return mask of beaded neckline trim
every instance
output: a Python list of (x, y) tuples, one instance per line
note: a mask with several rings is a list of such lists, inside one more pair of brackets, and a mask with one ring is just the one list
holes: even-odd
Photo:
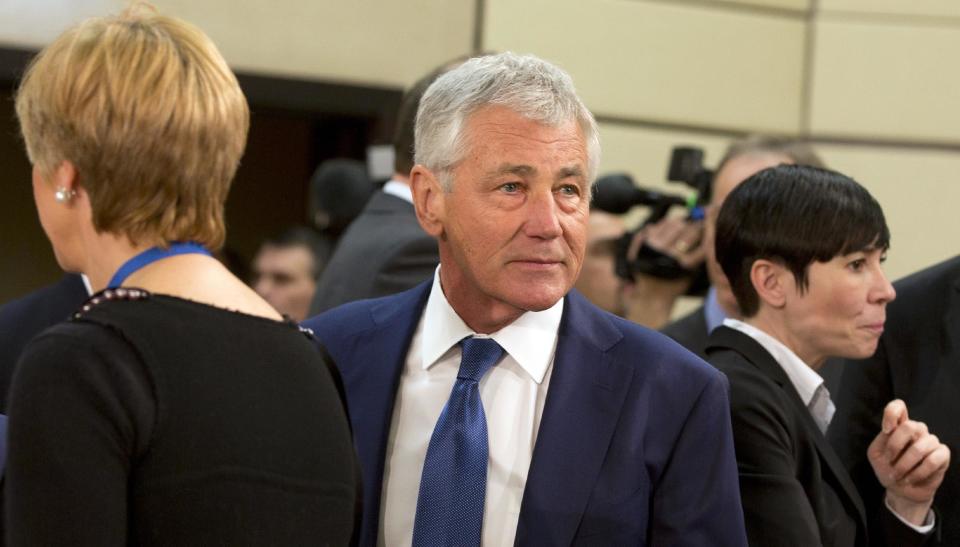
[(73, 316), (74, 319), (80, 319), (84, 313), (88, 312), (95, 306), (107, 301), (118, 300), (140, 300), (149, 298), (150, 293), (141, 289), (129, 288), (118, 288), (114, 289), (106, 289), (92, 296)]
[[(94, 307), (107, 301), (122, 300), (141, 300), (149, 298), (152, 294), (142, 289), (121, 287), (113, 289), (106, 289), (97, 293), (87, 300), (79, 310), (73, 314), (72, 318), (77, 320), (81, 318)], [(312, 329), (301, 326), (285, 315), (283, 322), (297, 327), (299, 331), (309, 339), (314, 339), (315, 335)]]

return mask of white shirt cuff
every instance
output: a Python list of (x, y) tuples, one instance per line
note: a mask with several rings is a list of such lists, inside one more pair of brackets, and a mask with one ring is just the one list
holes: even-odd
[(933, 510), (929, 510), (923, 525), (916, 525), (910, 522), (905, 519), (895, 511), (893, 510), (885, 496), (884, 497), (884, 503), (887, 509), (904, 524), (920, 534), (927, 534), (931, 533), (935, 525), (935, 514)]

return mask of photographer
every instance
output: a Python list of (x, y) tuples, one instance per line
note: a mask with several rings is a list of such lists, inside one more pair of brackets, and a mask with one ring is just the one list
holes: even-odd
[[(639, 324), (656, 329), (667, 323), (677, 297), (687, 294), (703, 294), (707, 286), (706, 272), (703, 266), (705, 251), (701, 244), (703, 210), (709, 196), (712, 173), (702, 166), (703, 152), (699, 148), (677, 147), (673, 150), (667, 180), (686, 183), (697, 191), (689, 199), (681, 195), (667, 194), (642, 188), (627, 174), (608, 174), (598, 179), (593, 196), (587, 263), (577, 287), (597, 305)], [(641, 227), (634, 231), (626, 231), (619, 216), (638, 206), (644, 206), (648, 213)], [(685, 210), (685, 216), (669, 215), (679, 206)]]

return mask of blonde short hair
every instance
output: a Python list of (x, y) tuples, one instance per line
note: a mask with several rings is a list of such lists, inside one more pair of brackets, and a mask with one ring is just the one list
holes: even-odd
[(150, 6), (136, 5), (117, 16), (89, 19), (66, 31), (33, 60), (23, 79), (16, 97), (16, 110), (30, 160), (48, 177), (65, 159), (76, 165), (80, 184), (90, 196), (95, 229), (161, 245), (178, 240), (198, 241), (212, 249), (221, 247), (225, 234), (223, 206), (246, 142), (249, 123), (249, 109), (235, 77), (211, 40), (195, 26), (174, 18), (159, 16)]

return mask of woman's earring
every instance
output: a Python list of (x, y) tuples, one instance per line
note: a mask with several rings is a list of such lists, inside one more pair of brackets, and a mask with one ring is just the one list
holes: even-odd
[(73, 190), (69, 190), (64, 187), (58, 187), (55, 192), (55, 200), (60, 203), (65, 203), (72, 199), (72, 198), (76, 196), (76, 192)]

